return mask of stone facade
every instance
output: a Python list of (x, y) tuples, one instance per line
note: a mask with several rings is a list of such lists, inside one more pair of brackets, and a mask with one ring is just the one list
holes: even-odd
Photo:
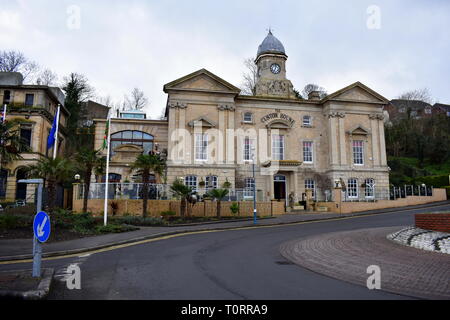
[[(0, 103), (2, 103), (2, 111), (5, 104), (7, 107), (6, 121), (18, 120), (19, 124), (17, 128), (22, 134), (21, 129), (26, 129), (31, 131), (30, 136), (30, 145), (31, 151), (20, 155), (24, 158), (7, 163), (2, 163), (1, 184), (4, 189), (2, 198), (7, 201), (12, 201), (25, 198), (28, 201), (34, 201), (34, 189), (32, 185), (27, 186), (26, 190), (18, 191), (21, 187), (17, 183), (17, 179), (23, 178), (21, 169), (29, 165), (33, 164), (44, 155), (53, 155), (53, 148), (47, 150), (47, 141), (58, 104), (62, 106), (61, 107), (58, 142), (58, 154), (63, 154), (65, 146), (66, 133), (65, 129), (69, 113), (64, 106), (64, 95), (60, 89), (46, 86), (36, 85), (23, 85), (20, 80), (14, 84), (7, 81), (3, 82), (0, 81)], [(29, 99), (27, 104), (26, 99), (27, 95)]]
[[(359, 81), (321, 99), (317, 94), (311, 94), (309, 100), (295, 97), (292, 84), (287, 78), (286, 68), (287, 56), (281, 43), (270, 33), (258, 50), (258, 55), (255, 61), (258, 71), (255, 96), (240, 95), (240, 89), (203, 68), (165, 85), (163, 91), (169, 95), (166, 111), (167, 121), (113, 120), (114, 127), (112, 133), (132, 127), (150, 133), (167, 148), (168, 156), (167, 182), (171, 183), (176, 179), (184, 179), (193, 186), (198, 186), (199, 182), (214, 178), (217, 187), (221, 187), (226, 180), (235, 188), (249, 188), (253, 172), (253, 164), (250, 154), (255, 155), (255, 175), (256, 189), (263, 191), (265, 200), (277, 199), (298, 201), (303, 199), (307, 188), (314, 188), (317, 200), (323, 199), (326, 191), (330, 195), (337, 180), (347, 185), (350, 179), (356, 179), (356, 193), (364, 195), (366, 179), (374, 179), (376, 193), (387, 194), (389, 187), (389, 178), (385, 146), (383, 108), (389, 101)], [(104, 137), (105, 120), (97, 120), (96, 147), (100, 146)], [(124, 163), (113, 161), (114, 170), (125, 176)], [(355, 160), (355, 145), (360, 146), (359, 153), (361, 159)]]

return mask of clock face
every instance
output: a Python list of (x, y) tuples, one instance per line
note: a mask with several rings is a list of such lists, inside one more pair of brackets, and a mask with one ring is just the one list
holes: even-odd
[(281, 69), (280, 65), (279, 65), (275, 63), (271, 65), (270, 69), (272, 73), (276, 74), (280, 73)]

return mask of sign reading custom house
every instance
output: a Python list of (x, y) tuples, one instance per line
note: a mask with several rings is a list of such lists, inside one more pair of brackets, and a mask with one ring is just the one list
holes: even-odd
[(261, 120), (264, 124), (269, 125), (272, 123), (279, 121), (285, 123), (291, 127), (294, 125), (295, 121), (293, 118), (288, 115), (285, 114), (280, 112), (275, 112), (273, 113), (267, 114), (267, 115), (261, 118)]

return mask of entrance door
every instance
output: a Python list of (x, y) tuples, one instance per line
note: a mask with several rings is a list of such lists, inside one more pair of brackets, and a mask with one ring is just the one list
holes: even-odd
[(285, 201), (286, 199), (286, 177), (283, 175), (277, 175), (275, 176), (274, 177), (274, 198), (278, 200), (282, 200)]

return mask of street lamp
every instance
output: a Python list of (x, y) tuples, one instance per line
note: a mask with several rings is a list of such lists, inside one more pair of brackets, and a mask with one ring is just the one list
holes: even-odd
[(256, 194), (256, 188), (255, 169), (255, 148), (253, 145), (251, 149), (252, 153), (252, 163), (253, 181), (253, 204), (254, 210), (253, 208), (254, 216), (254, 224), (257, 224), (257, 213)]

